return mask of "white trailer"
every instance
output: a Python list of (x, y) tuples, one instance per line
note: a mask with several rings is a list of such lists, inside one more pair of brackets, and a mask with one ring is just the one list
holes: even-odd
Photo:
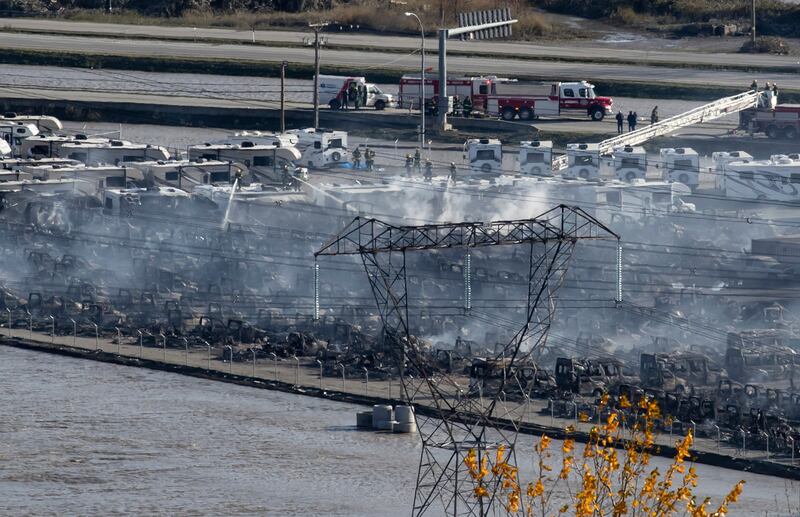
[(350, 160), (350, 154), (347, 148), (348, 144), (348, 132), (309, 128), (304, 129), (292, 130), (287, 132), (298, 136), (297, 148), (301, 152), (300, 163), (311, 168), (319, 168), (342, 165)]
[(644, 148), (639, 146), (627, 146), (613, 150), (613, 164), (616, 178), (621, 181), (632, 182), (637, 179), (645, 180), (647, 171), (647, 154)]
[(758, 160), (736, 161), (728, 163), (725, 167), (725, 193), (728, 198), (735, 199), (793, 202), (800, 202), (800, 159), (796, 156), (774, 155), (768, 160)]
[(724, 192), (726, 189), (726, 169), (728, 164), (734, 162), (745, 162), (752, 161), (753, 157), (749, 153), (742, 151), (734, 151), (732, 152), (716, 152), (712, 153), (713, 168), (712, 173), (714, 175), (715, 189)]
[(600, 178), (600, 146), (596, 143), (576, 143), (567, 145), (567, 153), (568, 167), (564, 174), (565, 178), (575, 179), (578, 178), (586, 180), (596, 180)]
[(553, 145), (552, 141), (521, 141), (518, 157), (518, 169), (521, 174), (540, 176), (553, 176), (552, 169), (552, 159)]
[(696, 151), (690, 148), (665, 148), (660, 150), (661, 163), (662, 169), (662, 181), (681, 182), (694, 190), (699, 186), (700, 180), (699, 157)]
[(95, 164), (117, 164), (121, 162), (137, 162), (159, 160), (170, 160), (170, 154), (166, 148), (147, 144), (142, 144), (121, 140), (112, 140), (99, 142), (78, 140), (70, 143), (65, 143), (60, 146), (59, 155), (82, 162), (88, 165)]
[(63, 125), (59, 119), (53, 116), (41, 115), (29, 115), (19, 114), (12, 112), (8, 112), (0, 116), (0, 122), (19, 122), (32, 124), (38, 129), (40, 133), (52, 133), (58, 131), (63, 130)]
[(465, 145), (465, 149), (469, 162), (470, 172), (487, 174), (491, 173), (498, 174), (502, 172), (502, 145), (499, 139), (469, 139)]
[(228, 161), (197, 159), (199, 160), (180, 160), (137, 162), (128, 163), (122, 161), (119, 166), (127, 166), (134, 167), (141, 171), (148, 184), (176, 187), (185, 190), (189, 191), (196, 185), (229, 185), (237, 173), (246, 174), (248, 169), (241, 164)]

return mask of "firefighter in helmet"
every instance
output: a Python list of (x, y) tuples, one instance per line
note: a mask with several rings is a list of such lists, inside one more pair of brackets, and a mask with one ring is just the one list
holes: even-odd
[(407, 153), (405, 159), (405, 164), (407, 175), (411, 176), (411, 172), (414, 165), (414, 158), (411, 153)]
[(353, 168), (355, 169), (359, 169), (361, 165), (361, 152), (359, 147), (356, 147), (352, 154), (353, 162)]
[(473, 108), (473, 104), (471, 99), (468, 95), (467, 97), (465, 97), (463, 101), (462, 108), (463, 116), (467, 118), (469, 118), (471, 114)]
[(364, 152), (364, 156), (366, 165), (368, 171), (373, 171), (374, 166), (374, 162), (375, 152), (370, 147), (366, 147)]
[(421, 149), (417, 148), (414, 153), (414, 166), (419, 169), (420, 168), (421, 160), (421, 155), (420, 150)]
[(449, 168), (449, 179), (455, 184), (457, 181), (457, 168), (455, 162), (451, 162)]
[(432, 172), (433, 167), (432, 163), (430, 159), (426, 159), (425, 164), (425, 168), (424, 179), (427, 181), (431, 181), (433, 176), (433, 170)]

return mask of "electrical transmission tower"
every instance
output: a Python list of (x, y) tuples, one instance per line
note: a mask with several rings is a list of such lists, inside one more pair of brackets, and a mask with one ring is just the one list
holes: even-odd
[[(533, 219), (484, 223), (452, 223), (418, 226), (394, 226), (375, 219), (357, 217), (337, 236), (324, 245), (314, 256), (359, 255), (364, 267), (381, 316), (389, 348), (399, 367), (405, 400), (426, 406), (427, 411), (418, 411), (417, 420), (422, 448), (412, 515), (419, 517), (438, 505), (449, 516), (482, 516), (496, 513), (500, 486), (487, 486), (487, 497), (475, 497), (475, 485), (463, 460), (472, 449), (477, 455), (479, 463), (487, 456), (490, 468), (500, 447), (505, 450), (504, 462), (516, 464), (515, 447), (520, 424), (525, 414), (524, 406), (506, 404), (506, 392), (522, 393), (525, 400), (529, 399), (535, 380), (514, 374), (517, 365), (530, 364), (531, 354), (544, 344), (555, 312), (555, 292), (562, 284), (573, 249), (579, 240), (594, 239), (619, 240), (619, 236), (580, 208), (561, 205)], [(499, 388), (486, 392), (479, 378), (465, 379), (464, 374), (446, 372), (431, 353), (423, 349), (409, 328), (409, 298), (406, 263), (406, 253), (429, 250), (482, 248), (502, 245), (526, 246), (527, 285), (526, 320), (509, 341), (495, 349), (496, 356), (487, 360), (503, 369)], [(618, 278), (616, 298), (621, 298), (621, 284)]]

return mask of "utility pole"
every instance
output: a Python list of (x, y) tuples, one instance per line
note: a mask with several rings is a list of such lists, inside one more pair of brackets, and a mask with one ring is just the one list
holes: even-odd
[(313, 93), (314, 113), (314, 128), (319, 128), (319, 97), (318, 93), (319, 85), (319, 78), (320, 60), (319, 56), (320, 44), (319, 33), (330, 23), (326, 22), (321, 22), (314, 24), (309, 24), (309, 28), (313, 29), (314, 35), (315, 62), (314, 89)]
[(756, 36), (756, 0), (752, 0), (752, 29), (751, 33), (753, 48), (752, 52), (755, 52)]
[[(280, 132), (284, 133), (286, 129), (285, 124), (285, 70), (288, 63), (286, 60), (281, 63), (280, 80), (281, 93), (280, 96)], [(315, 96), (316, 99), (316, 93)]]

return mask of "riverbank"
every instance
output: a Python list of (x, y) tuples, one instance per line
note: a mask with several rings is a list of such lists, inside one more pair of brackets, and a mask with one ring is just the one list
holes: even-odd
[[(50, 337), (39, 333), (18, 330), (12, 331), (16, 336), (9, 337), (5, 328), (1, 345), (59, 355), (180, 374), (198, 378), (367, 406), (403, 403), (397, 380), (379, 381), (367, 378), (350, 379), (324, 377), (311, 359), (255, 361), (240, 363), (218, 361), (221, 349), (208, 350), (141, 347), (136, 345), (136, 338), (124, 338), (117, 342), (104, 338), (61, 336)], [(728, 447), (712, 439), (698, 438), (692, 451), (694, 461), (703, 464), (796, 480), (800, 480), (800, 468), (780, 458), (767, 459), (770, 455), (764, 451), (749, 451)], [(520, 433), (535, 435), (546, 434), (555, 438), (563, 438), (568, 425), (575, 425), (578, 430), (569, 435), (578, 441), (587, 442), (591, 424), (576, 422), (570, 419), (556, 419), (546, 414), (546, 401), (532, 400), (524, 405), (508, 401), (504, 414), (523, 415)], [(656, 455), (671, 458), (675, 452), (672, 436), (658, 437)], [(421, 401), (412, 401), (416, 412), (421, 415), (436, 415), (435, 410)], [(498, 427), (510, 426), (510, 421), (497, 419)]]

